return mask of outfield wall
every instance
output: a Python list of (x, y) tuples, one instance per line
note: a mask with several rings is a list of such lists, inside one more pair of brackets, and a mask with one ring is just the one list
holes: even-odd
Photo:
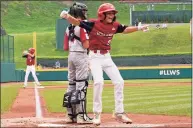
[[(192, 78), (192, 67), (190, 66), (186, 66), (180, 67), (176, 66), (164, 67), (153, 66), (151, 67), (136, 67), (120, 69), (120, 72), (124, 80), (133, 79), (179, 79)], [(37, 71), (36, 73), (40, 81), (67, 81), (67, 70), (58, 70), (60, 71), (55, 70), (51, 71)], [(109, 80), (108, 76), (104, 73), (104, 78), (105, 80)], [(32, 81), (34, 80), (30, 74), (29, 80)], [(24, 71), (23, 73), (25, 73)]]
[[(124, 80), (133, 79), (187, 79), (185, 78), (190, 79), (192, 78), (192, 66), (148, 66), (144, 67), (131, 67), (119, 68), (119, 70)], [(25, 71), (23, 70), (15, 70), (15, 64), (13, 63), (1, 63), (1, 82), (22, 82), (24, 81)], [(67, 69), (56, 69), (48, 70), (42, 69), (44, 70), (37, 71), (36, 74), (40, 82), (41, 81), (67, 81), (67, 77), (68, 73)], [(29, 81), (34, 81), (31, 72), (29, 76)], [(104, 78), (105, 80), (109, 80), (109, 78), (104, 72)]]
[[(192, 64), (192, 55), (190, 54), (187, 54), (183, 55), (165, 55), (157, 56), (159, 55), (143, 56), (130, 56), (116, 57), (112, 57), (113, 62), (118, 66), (152, 66), (157, 66), (161, 64)], [(43, 66), (50, 67), (54, 67), (56, 62), (59, 61), (62, 68), (63, 67), (67, 67), (68, 65), (68, 59), (58, 58), (37, 58), (37, 63), (42, 65)]]
[(1, 63), (1, 82), (7, 82), (16, 81), (16, 77), (15, 64), (13, 63)]

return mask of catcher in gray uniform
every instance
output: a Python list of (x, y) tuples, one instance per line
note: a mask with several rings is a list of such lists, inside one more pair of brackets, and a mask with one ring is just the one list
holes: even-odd
[[(92, 123), (92, 119), (87, 116), (86, 109), (86, 98), (88, 83), (87, 81), (89, 72), (87, 50), (89, 46), (89, 38), (87, 33), (85, 29), (81, 28), (78, 26), (73, 26), (71, 23), (66, 30), (65, 36), (64, 39), (64, 50), (68, 50), (69, 51), (68, 60), (68, 79), (69, 83), (67, 91), (64, 95), (63, 102), (63, 107), (67, 107), (67, 112), (65, 120), (66, 123), (72, 123), (76, 122), (81, 124), (86, 123)], [(86, 20), (87, 18), (87, 14), (86, 16), (87, 11), (87, 7), (85, 4), (79, 3), (74, 3), (72, 7), (70, 9), (68, 13), (72, 15), (80, 20)]]

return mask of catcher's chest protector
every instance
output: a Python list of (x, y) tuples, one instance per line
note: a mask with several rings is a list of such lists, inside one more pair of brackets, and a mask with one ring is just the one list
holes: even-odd
[(68, 37), (68, 41), (64, 43), (68, 43), (69, 49), (69, 51), (82, 51), (87, 52), (87, 49), (84, 48), (81, 41), (80, 36), (80, 32), (81, 28), (78, 26), (74, 26), (70, 25), (66, 30), (66, 34)]

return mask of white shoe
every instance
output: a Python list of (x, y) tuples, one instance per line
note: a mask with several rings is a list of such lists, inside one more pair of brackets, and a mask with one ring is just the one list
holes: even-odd
[(25, 85), (23, 85), (24, 90), (27, 86)]
[(37, 86), (41, 86), (41, 84), (39, 83), (36, 84)]
[(128, 118), (127, 114), (123, 112), (124, 113), (115, 113), (115, 118), (116, 120), (124, 123), (131, 124), (132, 122), (132, 120)]
[(64, 120), (66, 123), (75, 123), (77, 121), (72, 119), (71, 118), (68, 114), (67, 114)]
[(93, 122), (94, 125), (100, 125), (101, 123), (101, 117), (100, 113), (94, 113), (94, 117)]
[(37, 88), (44, 88), (44, 86), (37, 86)]
[(88, 116), (87, 118), (85, 114), (85, 116), (86, 120), (85, 121), (82, 114), (79, 114), (77, 117), (77, 123), (80, 124), (92, 124), (93, 123), (92, 120), (92, 118), (91, 120)]
[(40, 83), (39, 83), (35, 85), (37, 85), (37, 88), (44, 88), (43, 85), (42, 87)]

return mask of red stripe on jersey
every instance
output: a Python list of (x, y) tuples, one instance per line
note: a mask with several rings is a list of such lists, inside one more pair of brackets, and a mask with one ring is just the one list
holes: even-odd
[(80, 29), (80, 39), (82, 43), (86, 40), (90, 39), (89, 38), (87, 33), (85, 29), (81, 28)]
[(69, 50), (69, 41), (68, 36), (65, 32), (64, 41), (64, 50), (67, 50), (65, 51)]

